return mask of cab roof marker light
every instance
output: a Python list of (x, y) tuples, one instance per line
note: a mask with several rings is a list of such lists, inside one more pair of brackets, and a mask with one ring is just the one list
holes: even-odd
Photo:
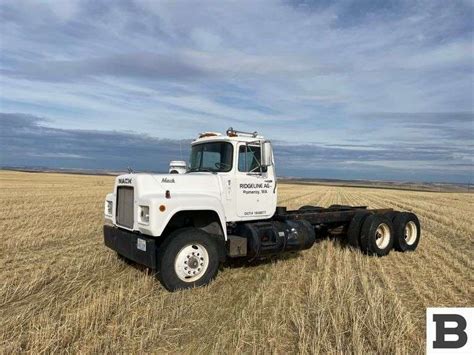
[(258, 136), (258, 132), (257, 131), (251, 132), (247, 132), (235, 130), (231, 127), (226, 131), (227, 136), (229, 137), (246, 136), (255, 138)]

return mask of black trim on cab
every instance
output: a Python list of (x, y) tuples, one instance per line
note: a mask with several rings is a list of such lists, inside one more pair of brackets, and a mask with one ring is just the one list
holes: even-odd
[[(108, 225), (104, 225), (104, 242), (106, 246), (115, 251), (122, 256), (135, 262), (148, 267), (152, 269), (156, 269), (156, 250), (157, 244), (156, 239), (130, 232), (114, 227)], [(146, 245), (145, 251), (138, 248), (139, 239), (141, 246)]]

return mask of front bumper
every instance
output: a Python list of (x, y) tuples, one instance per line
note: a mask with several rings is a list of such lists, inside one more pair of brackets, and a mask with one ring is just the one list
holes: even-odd
[(157, 244), (156, 239), (127, 231), (108, 225), (104, 225), (104, 242), (106, 246), (128, 259), (153, 269), (157, 269)]

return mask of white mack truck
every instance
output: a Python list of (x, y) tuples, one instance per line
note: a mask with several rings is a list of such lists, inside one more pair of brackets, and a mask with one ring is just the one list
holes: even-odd
[(154, 270), (165, 288), (171, 291), (205, 285), (217, 275), (219, 264), (229, 259), (258, 259), (286, 252), (310, 249), (316, 240), (333, 232), (345, 237), (349, 245), (370, 255), (385, 256), (394, 248), (402, 252), (415, 250), (420, 240), (420, 224), (415, 214), (387, 209), (370, 210), (365, 206), (333, 205), (327, 208), (315, 206), (304, 206), (297, 210), (288, 210), (284, 207), (277, 207), (277, 182), (271, 142), (256, 133), (239, 132), (230, 128), (225, 135), (212, 132), (201, 133), (192, 143), (190, 161), (185, 174), (164, 174), (134, 173), (118, 176), (115, 181), (114, 191), (106, 196), (104, 235), (105, 245), (117, 252), (120, 257), (146, 266)]

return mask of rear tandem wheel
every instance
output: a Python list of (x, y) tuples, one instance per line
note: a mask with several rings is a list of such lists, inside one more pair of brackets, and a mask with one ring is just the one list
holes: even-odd
[(421, 235), (421, 230), (420, 223), (416, 215), (412, 213), (406, 212), (399, 212), (393, 219), (395, 239), (394, 240), (394, 246), (397, 251), (405, 252), (406, 251), (414, 251), (417, 247), (419, 243)]
[(387, 255), (393, 247), (394, 241), (394, 230), (392, 221), (386, 216), (382, 214), (372, 214), (366, 218), (363, 224), (360, 239), (361, 250), (365, 253), (370, 255), (383, 256)]
[(360, 246), (360, 237), (362, 226), (365, 220), (370, 214), (370, 212), (364, 211), (360, 211), (362, 212), (357, 212), (355, 215), (352, 219), (349, 225), (347, 235), (347, 240), (349, 245), (355, 248), (359, 248)]

